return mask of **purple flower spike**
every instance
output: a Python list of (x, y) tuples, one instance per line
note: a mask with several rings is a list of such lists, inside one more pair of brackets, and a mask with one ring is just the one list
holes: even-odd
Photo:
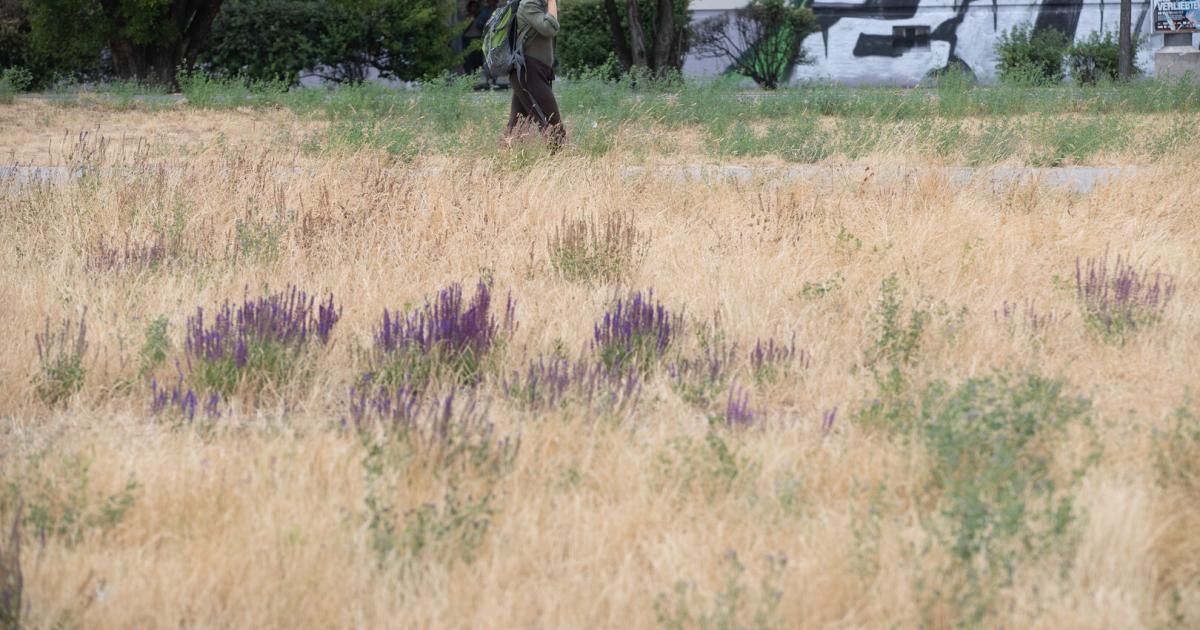
[[(478, 356), (486, 352), (501, 329), (490, 310), (492, 296), (488, 284), (480, 282), (470, 303), (464, 308), (461, 285), (454, 284), (440, 291), (436, 300), (413, 312), (407, 317), (385, 310), (382, 323), (375, 336), (375, 348), (385, 353), (413, 350), (426, 354), (436, 347), (455, 353), (474, 351)], [(507, 302), (503, 330), (511, 330), (515, 323), (513, 315), (515, 304), (510, 295)]]
[(838, 407), (834, 405), (834, 407), (823, 412), (821, 426), (822, 434), (827, 435), (832, 432), (836, 421), (838, 411)]
[(524, 372), (514, 372), (503, 382), (503, 388), (507, 395), (529, 409), (537, 411), (558, 408), (573, 402), (589, 407), (596, 406), (600, 411), (632, 407), (640, 396), (642, 384), (641, 374), (635, 369), (619, 372), (608, 369), (598, 359), (585, 358), (572, 361), (565, 358), (557, 357), (549, 359), (541, 358), (531, 361)]
[(229, 359), (240, 369), (245, 367), (251, 347), (273, 342), (295, 350), (308, 342), (311, 332), (323, 344), (328, 343), (331, 333), (341, 314), (340, 308), (336, 307), (331, 293), (326, 302), (318, 305), (312, 297), (290, 285), (285, 291), (252, 299), (247, 297), (239, 304), (225, 302), (209, 320), (203, 308), (198, 307), (194, 316), (188, 318), (185, 327), (185, 352), (189, 361), (198, 360), (211, 363)]
[(758, 339), (750, 355), (750, 362), (755, 377), (760, 383), (773, 381), (781, 374), (789, 372), (793, 366), (806, 369), (811, 365), (811, 355), (806, 351), (796, 349), (794, 333), (789, 343), (784, 344), (771, 338), (764, 342)]
[[(151, 380), (151, 414), (157, 416), (169, 412), (188, 422), (193, 421), (200, 407), (199, 402), (199, 397), (193, 389), (186, 387), (183, 373), (180, 369), (178, 381), (170, 389), (160, 388), (156, 378)], [(220, 395), (214, 392), (207, 397), (202, 407), (203, 414), (210, 419), (219, 419), (222, 414), (220, 407), (221, 401)]]
[(619, 370), (632, 366), (645, 370), (656, 360), (664, 355), (669, 346), (682, 327), (682, 315), (672, 315), (662, 304), (655, 301), (652, 290), (645, 293), (635, 292), (626, 300), (620, 300), (604, 314), (603, 319), (594, 325), (593, 346), (608, 369)]
[(749, 394), (745, 392), (739, 392), (739, 388), (735, 385), (730, 390), (724, 417), (726, 425), (733, 428), (748, 428), (754, 425), (757, 414), (749, 408)]
[(1120, 256), (1116, 258), (1115, 268), (1109, 270), (1107, 252), (1102, 259), (1088, 259), (1085, 265), (1076, 259), (1076, 281), (1077, 297), (1086, 323), (1104, 338), (1123, 342), (1129, 335), (1158, 321), (1175, 293), (1174, 279), (1159, 273), (1140, 272)]

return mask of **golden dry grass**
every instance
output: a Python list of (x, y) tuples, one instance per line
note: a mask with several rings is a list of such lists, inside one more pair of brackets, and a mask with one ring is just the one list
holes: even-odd
[[(0, 182), (0, 320), (8, 322), (9, 345), (0, 362), (2, 522), (10, 522), (17, 492), (29, 502), (54, 498), (92, 515), (135, 480), (128, 509), (115, 522), (82, 526), (78, 540), (24, 527), (24, 619), (29, 627), (656, 627), (685, 609), (691, 626), (876, 627), (952, 626), (964, 619), (948, 597), (964, 580), (927, 524), (940, 518), (929, 498), (930, 455), (918, 443), (854, 420), (876, 389), (862, 358), (879, 331), (875, 315), (882, 278), (896, 273), (906, 306), (925, 305), (932, 316), (912, 378), (923, 383), (1024, 369), (1063, 379), (1093, 403), (1094, 434), (1075, 432), (1060, 454), (1067, 461), (1101, 445), (1102, 455), (1073, 489), (1079, 516), (1068, 539), (1044, 556), (1021, 558), (1013, 582), (997, 588), (985, 625), (1016, 628), (1187, 627), (1200, 620), (1200, 450), (1177, 452), (1172, 475), (1163, 474), (1164, 430), (1200, 381), (1200, 219), (1188, 187), (1196, 162), (1157, 166), (1083, 196), (1030, 186), (996, 191), (983, 184), (956, 188), (934, 177), (823, 188), (801, 182), (697, 183), (621, 178), (618, 160), (559, 159), (516, 173), (484, 160), (397, 163), (369, 152), (314, 160), (314, 170), (296, 175), (293, 160), (262, 146), (221, 147), (200, 141), (188, 160), (166, 169), (116, 143), (93, 163), (122, 169), (45, 186)], [(795, 336), (813, 364), (772, 386), (754, 387), (743, 352), (736, 373), (766, 421), (752, 430), (710, 429), (707, 411), (684, 402), (661, 372), (647, 382), (638, 406), (614, 417), (575, 406), (545, 415), (524, 411), (491, 380), (480, 387), (499, 435), (520, 435), (520, 451), (504, 474), (448, 473), (418, 462), (396, 463), (368, 481), (363, 443), (339, 424), (382, 309), (417, 304), (451, 282), (472, 283), (483, 274), (517, 298), (518, 324), (502, 360), (509, 371), (556, 345), (583, 349), (605, 304), (631, 288), (648, 288), (695, 324), (718, 317), (724, 332), (744, 349), (758, 338)], [(149, 416), (149, 384), (138, 373), (138, 353), (147, 321), (164, 314), (171, 322), (172, 358), (180, 357), (184, 319), (196, 309), (290, 283), (338, 298), (344, 316), (312, 377), (257, 396), (239, 395), (215, 427), (192, 426)], [(1120, 347), (1088, 335), (1074, 295), (1074, 262), (1109, 250), (1175, 277), (1178, 291), (1158, 324)], [(647, 250), (618, 285), (568, 283), (552, 270), (546, 243), (564, 219), (632, 212)], [(393, 508), (388, 517), (400, 530), (420, 506), (491, 497), (487, 531), (469, 562), (450, 543), (409, 559), (376, 555), (366, 501), (371, 492)], [(45, 405), (33, 391), (38, 362), (33, 336), (48, 319), (78, 318), (86, 306), (89, 344), (84, 387), (61, 408)], [(103, 270), (90, 263), (99, 242), (140, 242), (175, 224), (193, 258), (149, 270)], [(1029, 301), (1056, 318), (1041, 334), (995, 317), (1003, 303)], [(271, 247), (254, 255), (232, 255), (239, 224), (277, 229)], [(161, 124), (245, 126), (246, 115), (183, 113)], [(733, 474), (723, 468), (710, 434), (730, 449)], [(823, 411), (841, 410), (832, 433), (819, 429)], [(87, 462), (86, 488), (73, 494), (81, 462)]]

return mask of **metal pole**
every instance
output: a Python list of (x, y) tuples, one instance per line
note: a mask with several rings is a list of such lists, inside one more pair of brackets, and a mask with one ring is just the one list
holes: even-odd
[(1118, 75), (1121, 80), (1126, 80), (1131, 77), (1133, 68), (1131, 22), (1131, 0), (1121, 0), (1120, 5), (1119, 36), (1119, 56)]

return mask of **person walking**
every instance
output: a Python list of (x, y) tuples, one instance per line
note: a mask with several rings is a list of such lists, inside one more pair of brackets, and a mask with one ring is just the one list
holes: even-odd
[(552, 151), (558, 150), (566, 142), (566, 133), (558, 106), (551, 87), (554, 80), (554, 41), (559, 29), (557, 0), (521, 0), (517, 12), (517, 42), (523, 42), (525, 66), (514, 68), (509, 77), (512, 94), (511, 110), (506, 132), (509, 137), (521, 136), (528, 132), (533, 122), (547, 138)]

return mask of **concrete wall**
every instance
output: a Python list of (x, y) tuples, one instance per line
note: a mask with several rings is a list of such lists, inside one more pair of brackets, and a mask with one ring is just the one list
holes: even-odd
[[(793, 81), (821, 80), (852, 84), (915, 85), (932, 70), (946, 67), (951, 58), (966, 64), (982, 82), (990, 82), (996, 79), (996, 56), (993, 48), (1000, 34), (1025, 21), (1040, 26), (1054, 26), (1080, 40), (1094, 32), (1115, 32), (1119, 18), (1119, 0), (1051, 0), (1044, 2), (1025, 0), (870, 0), (831, 2), (818, 0), (811, 4), (822, 30), (808, 37), (804, 44), (814, 64), (797, 66)], [(1162, 36), (1153, 36), (1149, 0), (1133, 0), (1133, 30), (1149, 38), (1138, 57), (1137, 64), (1146, 73), (1152, 72), (1153, 52), (1162, 46)], [(900, 26), (928, 27), (929, 35), (928, 48), (898, 49), (893, 46), (893, 28)], [(693, 20), (698, 21), (744, 4), (743, 0), (694, 0)], [(685, 63), (686, 74), (709, 75), (721, 72), (728, 63), (722, 60), (701, 59), (692, 54)]]

